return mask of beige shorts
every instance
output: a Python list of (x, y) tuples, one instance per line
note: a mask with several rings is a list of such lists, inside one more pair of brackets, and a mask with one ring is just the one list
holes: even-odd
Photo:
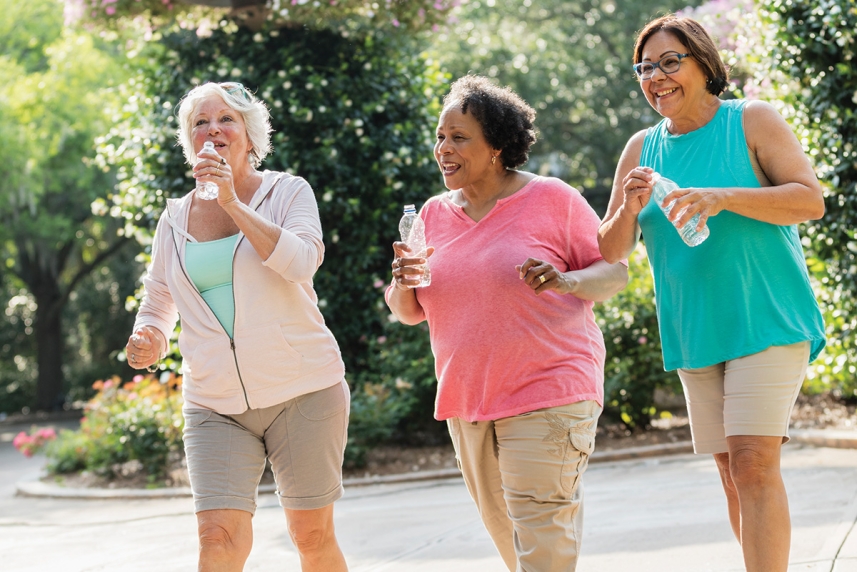
[(740, 435), (763, 436), (782, 436), (784, 444), (789, 440), (788, 429), (791, 412), (801, 387), (807, 368), (810, 349), (809, 341), (783, 346), (773, 346), (761, 352), (699, 369), (679, 369), (678, 374), (684, 388), (695, 453), (712, 454), (728, 452), (726, 437)]
[(257, 488), (264, 470), (266, 458), (271, 462), (280, 503), (284, 508), (304, 510), (322, 508), (342, 497), (342, 464), (347, 435), (350, 395), (347, 383), (343, 381), (329, 388), (303, 395), (279, 405), (261, 409), (252, 409), (237, 415), (222, 415), (210, 410), (200, 409), (185, 409), (184, 444), (196, 512), (218, 509), (235, 509), (255, 513)]

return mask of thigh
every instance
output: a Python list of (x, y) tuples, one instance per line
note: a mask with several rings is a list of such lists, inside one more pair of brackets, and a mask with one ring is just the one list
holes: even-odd
[(253, 515), (256, 507), (256, 492), (265, 464), (265, 448), (261, 438), (231, 418), (209, 410), (197, 409), (184, 410), (185, 424), (183, 437), (190, 481), (196, 512), (226, 509), (245, 511)]
[(347, 439), (347, 430), (350, 396), (346, 382), (341, 382), (331, 387), (300, 396), (284, 404), (283, 410), (265, 431), (265, 443), (277, 485), (277, 492), (281, 506), (288, 509), (305, 510), (318, 509), (330, 504), (342, 496), (342, 467), (344, 451)]
[(725, 391), (724, 416), (725, 432), (727, 436), (739, 435), (781, 437), (787, 442), (790, 415), (806, 372), (810, 350), (809, 341), (785, 346), (773, 346), (761, 352), (729, 361), (725, 369)]
[(694, 451), (699, 454), (716, 454), (728, 452), (724, 422), (724, 381), (725, 363), (697, 369), (681, 369), (677, 371), (683, 386), (691, 429)]
[(572, 495), (588, 462), (589, 456), (594, 449), (595, 429), (601, 410), (595, 401), (585, 401), (563, 406), (539, 410), (495, 421), (499, 455), (499, 467), (507, 501), (511, 498), (523, 498), (540, 502), (565, 501)]

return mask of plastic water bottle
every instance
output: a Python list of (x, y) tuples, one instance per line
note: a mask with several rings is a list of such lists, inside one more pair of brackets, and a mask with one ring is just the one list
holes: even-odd
[[(411, 250), (408, 257), (417, 257), (426, 258), (427, 249), (424, 222), (417, 213), (414, 205), (405, 205), (403, 216), (399, 224), (399, 229), (402, 241), (406, 243)], [(419, 266), (425, 270), (421, 278), (419, 284), (413, 287), (423, 287), (428, 286), (431, 282), (430, 268), (427, 261), (426, 264)]]
[[(677, 184), (655, 172), (653, 175), (653, 187), (652, 198), (665, 215), (669, 215), (675, 201), (666, 206), (662, 206), (664, 198), (672, 191), (679, 188)], [(682, 228), (676, 228), (681, 238), (688, 246), (693, 247), (697, 246), (706, 240), (710, 234), (707, 224), (703, 227), (701, 231), (696, 230), (701, 215), (697, 213)]]
[[(204, 200), (213, 200), (218, 197), (219, 189), (215, 183), (211, 182), (204, 182), (197, 179), (196, 192), (197, 196)], [(214, 152), (215, 150), (213, 142), (209, 141), (205, 141), (202, 151)]]

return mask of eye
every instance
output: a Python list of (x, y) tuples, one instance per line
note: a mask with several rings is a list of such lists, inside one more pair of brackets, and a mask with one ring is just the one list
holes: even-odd
[(439, 141), (444, 139), (445, 137), (443, 135), (439, 134), (437, 134), (436, 137)]
[(675, 66), (679, 64), (679, 59), (674, 56), (669, 56), (661, 60), (661, 65), (670, 68)]
[(651, 63), (640, 63), (642, 64), (638, 64), (638, 72), (642, 74), (646, 74), (651, 73), (654, 69), (654, 65)]
[(199, 126), (205, 124), (207, 121), (204, 119), (198, 119), (194, 124), (194, 126)]
[(230, 116), (224, 116), (221, 120), (221, 122), (230, 122), (234, 121), (232, 117)]

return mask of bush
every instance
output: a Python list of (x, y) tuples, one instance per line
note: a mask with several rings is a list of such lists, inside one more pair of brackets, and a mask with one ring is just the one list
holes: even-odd
[(655, 390), (660, 388), (670, 392), (681, 392), (681, 386), (676, 372), (664, 372), (654, 295), (653, 280), (644, 247), (640, 243), (629, 259), (629, 282), (624, 290), (609, 300), (595, 306), (596, 319), (604, 335), (607, 354), (605, 366), (605, 416), (622, 422), (631, 429), (647, 427), (658, 412), (655, 402)]
[(165, 478), (171, 457), (182, 454), (182, 439), (183, 419), (181, 415), (182, 400), (179, 379), (167, 373), (163, 383), (151, 375), (134, 377), (133, 381), (121, 385), (118, 377), (103, 381), (97, 381), (93, 386), (98, 392), (86, 405), (87, 412), (78, 431), (63, 430), (55, 441), (49, 443), (46, 449), (49, 471), (58, 474), (87, 470), (102, 476), (116, 477), (121, 465), (130, 461), (138, 461), (146, 472), (151, 483)]

